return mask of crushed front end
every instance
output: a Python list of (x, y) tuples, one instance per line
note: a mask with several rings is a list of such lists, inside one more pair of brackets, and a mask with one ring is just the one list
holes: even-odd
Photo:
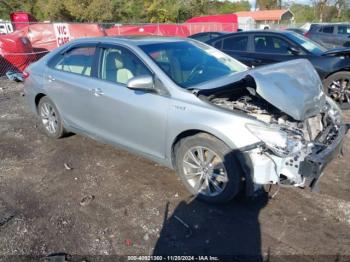
[[(227, 110), (243, 113), (258, 121), (252, 124), (251, 122), (245, 125), (247, 132), (255, 136), (260, 142), (253, 146), (249, 146), (244, 153), (250, 160), (249, 173), (255, 185), (276, 184), (299, 187), (309, 186), (314, 188), (326, 165), (341, 151), (344, 138), (350, 126), (342, 123), (341, 111), (335, 102), (323, 94), (321, 82), (315, 72), (313, 82), (307, 77), (305, 82), (297, 80), (290, 75), (283, 74), (273, 77), (276, 71), (269, 68), (256, 72), (254, 77), (248, 76), (240, 81), (213, 90), (203, 90), (198, 93), (200, 97), (214, 105)], [(285, 67), (303, 71), (313, 76), (313, 69), (306, 63), (294, 63)], [(270, 81), (266, 80), (268, 77), (279, 80)]]
[(344, 138), (350, 126), (342, 122), (341, 111), (335, 102), (324, 94), (322, 83), (317, 73), (308, 60), (299, 59), (258, 68), (249, 71), (245, 77), (238, 80), (216, 88), (199, 90), (196, 94), (213, 105), (235, 112), (244, 113), (249, 119), (245, 125), (248, 134), (236, 134), (243, 136), (255, 136), (257, 143), (239, 150), (250, 163), (245, 173), (251, 175), (251, 181), (256, 185), (276, 184), (299, 187), (309, 186), (314, 188), (322, 174), (325, 167), (331, 160), (341, 152)]
[[(331, 99), (327, 99), (326, 105), (323, 111), (317, 115), (309, 118), (303, 121), (286, 121), (278, 120), (275, 124), (270, 122), (268, 127), (263, 127), (249, 126), (246, 128), (259, 138), (262, 142), (259, 146), (252, 150), (247, 152), (253, 163), (253, 181), (257, 184), (277, 184), (301, 187), (308, 186), (314, 188), (322, 174), (323, 170), (329, 162), (341, 152), (344, 138), (349, 128), (348, 124), (342, 124), (341, 119), (340, 111)], [(265, 128), (268, 130), (273, 130), (270, 134), (255, 130)]]

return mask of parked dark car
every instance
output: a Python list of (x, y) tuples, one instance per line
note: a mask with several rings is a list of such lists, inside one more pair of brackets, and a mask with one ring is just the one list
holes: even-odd
[(188, 36), (188, 38), (191, 38), (202, 42), (206, 42), (210, 40), (226, 34), (228, 33), (224, 32), (202, 32), (200, 33), (199, 33)]
[(302, 28), (288, 28), (285, 30), (291, 31), (297, 33), (301, 35), (305, 35), (307, 32), (307, 30)]
[(209, 41), (207, 43), (219, 49), (249, 66), (258, 66), (285, 61), (300, 58), (306, 58), (313, 64), (322, 80), (324, 85), (325, 91), (336, 101), (346, 108), (350, 106), (350, 49), (340, 49), (328, 50), (309, 39), (299, 34), (289, 31), (261, 31), (251, 31), (228, 34)]
[(307, 37), (320, 44), (327, 48), (350, 47), (350, 24), (345, 23), (343, 24), (311, 24), (309, 31), (306, 34)]

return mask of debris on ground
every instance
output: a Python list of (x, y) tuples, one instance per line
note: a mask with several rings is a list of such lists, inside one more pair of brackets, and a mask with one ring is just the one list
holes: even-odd
[(21, 82), (23, 82), (24, 81), (23, 74), (18, 72), (13, 71), (9, 70), (11, 71), (7, 71), (6, 74), (7, 78), (12, 81)]
[(64, 166), (66, 170), (71, 170), (74, 168), (70, 167), (67, 163), (64, 163)]
[(130, 239), (126, 239), (125, 242), (126, 247), (127, 246), (131, 246), (132, 245), (132, 241)]
[(90, 204), (95, 198), (95, 196), (93, 195), (88, 195), (84, 197), (83, 197), (81, 201), (80, 200), (80, 205), (82, 206), (86, 206)]

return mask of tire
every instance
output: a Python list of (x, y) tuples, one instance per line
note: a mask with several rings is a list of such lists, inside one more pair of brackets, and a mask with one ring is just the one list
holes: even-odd
[(333, 74), (328, 77), (324, 80), (324, 89), (326, 94), (328, 95), (335, 101), (339, 104), (342, 109), (349, 109), (350, 107), (350, 72), (346, 71), (341, 71)]
[[(220, 203), (227, 202), (234, 198), (239, 192), (243, 173), (238, 162), (232, 153), (232, 150), (222, 141), (206, 133), (200, 133), (193, 136), (190, 136), (180, 140), (175, 146), (175, 160), (177, 173), (188, 190), (200, 200), (212, 203)], [(191, 156), (190, 152), (192, 152), (192, 156), (197, 157), (196, 161), (203, 159), (201, 168)], [(201, 157), (200, 151), (204, 157)]]
[(37, 110), (38, 110), (38, 115), (41, 121), (42, 128), (47, 136), (58, 139), (66, 135), (66, 131), (64, 127), (60, 116), (57, 108), (53, 102), (46, 96), (40, 99)]

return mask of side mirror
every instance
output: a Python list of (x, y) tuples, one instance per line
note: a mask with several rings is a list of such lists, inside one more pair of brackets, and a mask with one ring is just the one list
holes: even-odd
[(154, 83), (153, 77), (149, 75), (142, 75), (131, 78), (127, 83), (127, 86), (129, 89), (136, 90), (144, 91), (155, 92)]
[(289, 48), (288, 46), (288, 50), (294, 55), (299, 55), (301, 52), (302, 51), (298, 48), (290, 46)]

